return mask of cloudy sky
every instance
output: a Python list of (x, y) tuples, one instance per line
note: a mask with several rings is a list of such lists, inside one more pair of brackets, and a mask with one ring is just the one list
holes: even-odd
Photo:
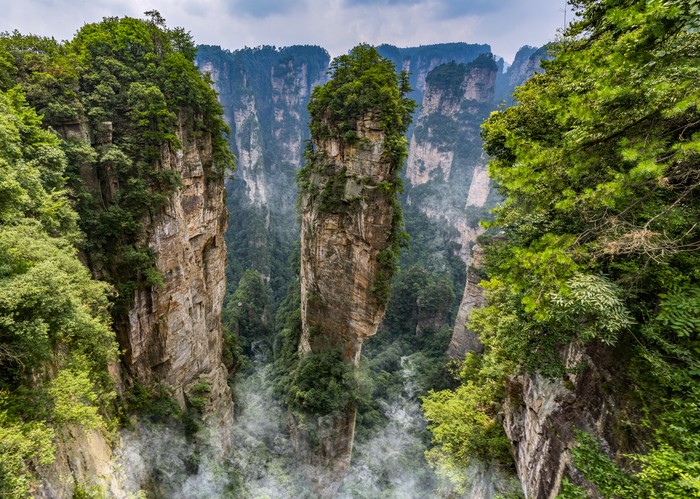
[(344, 53), (359, 42), (375, 44), (388, 43), (403, 47), (445, 42), (489, 43), (494, 52), (510, 62), (519, 47), (526, 44), (539, 46), (554, 39), (564, 20), (564, 0), (149, 0), (0, 0), (0, 31), (14, 30), (68, 40), (83, 24), (98, 21), (105, 16), (127, 16), (141, 17), (144, 11), (155, 9), (161, 12), (170, 27), (181, 26), (192, 33), (196, 43), (220, 45), (231, 50), (246, 46), (271, 45), (314, 44), (323, 46), (334, 56)]

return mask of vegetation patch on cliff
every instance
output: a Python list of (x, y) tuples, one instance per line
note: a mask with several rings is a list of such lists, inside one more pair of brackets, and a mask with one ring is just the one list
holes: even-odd
[[(115, 396), (113, 383), (107, 372), (107, 365), (116, 359), (117, 349), (110, 327), (108, 286), (92, 279), (88, 270), (79, 260), (74, 245), (83, 238), (76, 224), (77, 218), (65, 190), (66, 157), (55, 134), (41, 128), (41, 118), (27, 104), (22, 90), (15, 88), (7, 92), (0, 90), (0, 495), (6, 497), (24, 497), (35, 480), (36, 467), (50, 465), (54, 458), (56, 434), (68, 425), (106, 431), (114, 412), (110, 405)], [(0, 48), (0, 57), (6, 53)]]

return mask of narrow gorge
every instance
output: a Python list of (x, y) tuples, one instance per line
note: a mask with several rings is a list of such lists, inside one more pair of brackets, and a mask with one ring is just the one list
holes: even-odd
[[(697, 0), (606, 2), (576, 0), (574, 18), (543, 47), (522, 46), (510, 65), (487, 44), (447, 43), (409, 47), (360, 43), (342, 56), (315, 45), (231, 49), (196, 43), (184, 28), (169, 28), (158, 10), (84, 24), (68, 42), (10, 31), (0, 33), (0, 496), (56, 498), (473, 498), (695, 497), (700, 494), (699, 412), (700, 244), (700, 116)], [(230, 8), (251, 23), (286, 21), (288, 12), (264, 3), (247, 12), (243, 3)], [(322, 11), (330, 26), (334, 9), (366, 13), (366, 2), (339, 2)], [(415, 14), (427, 4), (422, 0), (405, 6), (392, 1), (371, 9)], [(243, 46), (246, 30), (232, 24), (230, 46)]]

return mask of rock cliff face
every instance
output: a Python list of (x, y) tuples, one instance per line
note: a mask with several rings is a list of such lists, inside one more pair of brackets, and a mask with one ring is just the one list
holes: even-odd
[[(144, 384), (164, 383), (170, 386), (178, 403), (184, 408), (194, 386), (206, 383), (208, 390), (202, 413), (207, 426), (216, 433), (215, 444), (220, 452), (229, 450), (230, 444), (227, 427), (233, 418), (232, 394), (227, 383), (228, 373), (222, 362), (221, 308), (225, 289), (226, 247), (223, 236), (226, 226), (225, 191), (223, 182), (212, 174), (212, 145), (207, 137), (194, 137), (191, 125), (181, 118), (176, 133), (183, 148), (176, 151), (163, 146), (159, 167), (175, 170), (181, 179), (181, 185), (170, 198), (166, 208), (144, 224), (149, 228), (142, 241), (153, 251), (156, 266), (163, 278), (163, 285), (138, 291), (128, 312), (128, 320), (115, 323), (116, 334), (124, 354), (123, 365), (112, 365), (109, 372), (120, 385), (125, 371), (135, 381)], [(131, 492), (123, 474), (129, 462), (119, 463), (119, 440), (110, 443), (102, 432), (68, 426), (58, 436), (58, 451), (55, 463), (42, 473), (43, 481), (36, 497), (67, 497), (73, 494), (78, 483), (87, 488), (98, 487), (110, 497), (128, 497)], [(64, 138), (84, 141), (96, 146), (107, 146), (111, 140), (111, 123), (102, 123), (99, 130), (91, 130), (84, 122), (58, 127), (58, 131)], [(80, 172), (88, 189), (103, 199), (111, 199), (116, 190), (115, 181), (108, 172), (99, 172), (86, 166)], [(100, 269), (95, 267), (94, 272), (99, 275)]]
[(469, 250), (482, 230), (478, 220), (488, 217), (488, 210), (494, 205), (496, 198), (489, 184), (479, 131), (480, 124), (496, 106), (494, 98), (499, 66), (492, 57), (482, 56), (467, 64), (448, 63), (438, 66), (427, 75), (424, 98), (418, 119), (411, 138), (406, 175), (408, 181), (407, 202), (437, 225), (445, 225), (456, 231), (455, 243), (459, 246), (459, 255), (468, 269), (462, 298), (454, 325), (454, 331), (448, 351), (449, 358), (461, 359), (467, 351), (479, 351), (481, 345), (477, 338), (464, 327), (470, 310), (484, 303), (483, 294), (477, 284), (480, 279)]
[[(624, 454), (643, 450), (625, 425), (635, 411), (618, 396), (625, 391), (625, 377), (616, 361), (617, 353), (602, 345), (591, 345), (585, 348), (572, 344), (562, 353), (566, 364), (576, 374), (570, 374), (567, 379), (550, 380), (535, 374), (521, 375), (511, 379), (504, 409), (504, 427), (512, 445), (512, 452), (524, 493), (529, 498), (555, 498), (559, 492), (563, 477), (567, 477), (572, 483), (586, 488), (591, 497), (600, 497), (595, 488), (583, 478), (574, 465), (571, 450), (576, 446), (575, 431), (581, 429), (603, 444), (603, 450), (610, 457), (619, 457)], [(576, 371), (577, 366), (586, 366)]]
[(406, 154), (405, 134), (414, 104), (408, 98), (392, 63), (379, 55), (373, 47), (361, 44), (333, 62), (330, 82), (314, 91), (310, 104), (312, 141), (306, 153), (307, 163), (299, 175), (301, 223), (300, 273), (301, 329), (297, 348), (298, 360), (291, 385), (291, 393), (296, 401), (291, 410), (292, 430), (296, 448), (302, 459), (316, 466), (310, 477), (321, 496), (334, 496), (351, 459), (356, 418), (357, 391), (353, 381), (364, 341), (376, 333), (385, 315), (393, 275), (403, 239), (402, 213), (397, 196), (400, 183), (398, 173)]
[(484, 306), (486, 302), (483, 288), (479, 287), (481, 277), (479, 270), (483, 264), (483, 250), (477, 245), (473, 245), (471, 253), (470, 265), (467, 270), (467, 279), (455, 322), (450, 344), (447, 351), (448, 358), (455, 360), (462, 360), (467, 352), (483, 353), (483, 346), (477, 334), (467, 327), (471, 311)]
[(276, 299), (283, 295), (292, 276), (288, 263), (288, 258), (299, 236), (296, 207), (297, 194), (295, 176), (302, 163), (304, 144), (309, 137), (307, 104), (313, 87), (326, 81), (325, 73), (329, 62), (328, 53), (320, 47), (300, 46), (283, 48), (265, 47), (229, 52), (213, 46), (199, 46), (198, 57), (199, 70), (210, 73), (224, 109), (226, 119), (232, 130), (231, 146), (238, 159), (236, 176), (228, 185), (229, 195), (227, 200), (230, 217), (227, 240), (236, 242), (236, 249), (230, 256), (232, 263), (229, 284), (234, 289), (244, 270), (248, 267), (259, 272), (270, 284)]
[(541, 61), (548, 59), (547, 46), (540, 47), (526, 46), (520, 48), (516, 54), (512, 65), (508, 67), (507, 71), (498, 79), (496, 87), (496, 99), (505, 101), (508, 106), (514, 103), (511, 94), (516, 87), (521, 85), (531, 78), (535, 74), (543, 71), (540, 65)]
[[(445, 43), (417, 47), (401, 48), (390, 45), (381, 45), (376, 48), (380, 54), (393, 62), (398, 70), (403, 70), (409, 72), (410, 84), (413, 91), (407, 95), (418, 103), (422, 102), (427, 85), (426, 81), (429, 72), (439, 65), (454, 62), (458, 64), (468, 63), (476, 59), (479, 55), (491, 53), (491, 47), (487, 44)], [(499, 60), (498, 65), (502, 68), (503, 61)]]
[(383, 268), (377, 256), (391, 245), (390, 238), (393, 220), (393, 205), (389, 197), (393, 195), (378, 184), (396, 181), (396, 169), (383, 157), (385, 137), (380, 124), (372, 115), (357, 123), (358, 140), (353, 146), (336, 139), (317, 140), (317, 154), (323, 158), (325, 171), (311, 173), (312, 190), (324, 189), (341, 177), (342, 210), (326, 211), (322, 197), (306, 191), (301, 198), (302, 225), (301, 238), (301, 263), (302, 335), (299, 348), (302, 355), (333, 349), (341, 349), (345, 361), (357, 365), (363, 341), (375, 334), (385, 312), (385, 301), (375, 288)]
[(117, 464), (117, 460), (112, 446), (101, 432), (92, 430), (86, 431), (76, 426), (68, 426), (61, 431), (57, 437), (57, 453), (55, 462), (47, 470), (41, 470), (42, 480), (41, 487), (32, 493), (32, 497), (50, 499), (70, 497), (75, 497), (76, 487), (76, 482), (88, 489), (98, 488), (107, 497), (118, 499), (127, 498), (130, 492), (125, 485), (125, 480), (122, 469)]
[[(302, 332), (299, 344), (299, 358), (339, 349), (345, 363), (358, 365), (363, 342), (376, 333), (385, 313), (386, 299), (377, 290), (377, 281), (391, 277), (381, 274), (388, 272), (379, 258), (381, 251), (389, 249), (394, 217), (393, 194), (381, 186), (396, 181), (396, 167), (384, 157), (385, 135), (375, 116), (369, 115), (356, 123), (357, 140), (352, 146), (334, 138), (316, 140), (316, 158), (311, 167), (322, 165), (309, 173), (309, 188), (301, 195), (301, 306)], [(292, 428), (296, 445), (304, 459), (318, 468), (312, 473), (319, 493), (330, 496), (338, 482), (339, 474), (349, 466), (352, 453), (356, 413), (354, 402), (337, 413), (321, 417), (311, 425), (311, 435), (300, 433), (298, 424), (293, 420)], [(330, 210), (321, 192), (330, 189), (338, 196), (337, 205)], [(321, 443), (320, 451), (311, 447), (314, 440)]]
[(126, 349), (125, 361), (127, 370), (142, 383), (164, 382), (174, 388), (176, 398), (183, 407), (192, 387), (199, 382), (207, 383), (209, 391), (205, 414), (224, 423), (232, 418), (232, 398), (227, 382), (227, 372), (222, 362), (221, 308), (225, 290), (226, 245), (223, 236), (226, 226), (225, 192), (223, 184), (212, 176), (212, 147), (205, 137), (194, 138), (182, 122), (178, 128), (178, 137), (184, 149), (176, 151), (166, 148), (162, 151), (161, 168), (171, 168), (180, 175), (181, 185), (171, 197), (163, 212), (157, 215), (146, 236), (146, 243), (155, 255), (156, 265), (163, 277), (163, 285), (137, 292), (128, 316), (128, 327), (119, 332), (121, 343)]

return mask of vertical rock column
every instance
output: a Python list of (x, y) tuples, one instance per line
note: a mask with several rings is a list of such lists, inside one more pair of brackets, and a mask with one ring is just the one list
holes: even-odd
[(181, 179), (181, 185), (147, 233), (146, 242), (155, 255), (155, 262), (163, 277), (162, 286), (137, 291), (130, 312), (125, 361), (130, 372), (143, 383), (164, 382), (174, 388), (174, 395), (183, 407), (194, 385), (206, 383), (208, 394), (204, 415), (212, 427), (218, 427), (225, 432), (232, 419), (233, 406), (231, 393), (227, 383), (227, 371), (222, 362), (222, 346), (221, 311), (225, 290), (225, 269), (226, 248), (223, 236), (227, 219), (223, 176), (213, 174), (212, 144), (209, 137), (196, 138), (188, 125), (182, 122), (176, 131), (183, 146), (178, 152), (165, 147), (162, 152), (162, 167), (176, 171)]
[[(358, 362), (363, 342), (375, 333), (384, 316), (391, 278), (402, 235), (401, 211), (396, 196), (399, 168), (405, 156), (404, 132), (410, 120), (411, 103), (404, 99), (392, 64), (379, 56), (373, 48), (362, 45), (334, 62), (332, 80), (313, 94), (310, 104), (312, 143), (307, 155), (307, 163), (300, 175), (301, 239), (301, 309), (302, 331), (298, 347), (299, 360), (292, 386), (292, 396), (301, 399), (298, 410), (293, 411), (292, 428), (301, 457), (316, 468), (312, 474), (318, 482), (318, 493), (331, 494), (339, 473), (349, 465), (352, 450), (356, 411), (350, 378)], [(358, 100), (375, 104), (358, 108), (346, 108)], [(317, 379), (303, 378), (312, 371)], [(372, 92), (383, 92), (384, 101)]]

